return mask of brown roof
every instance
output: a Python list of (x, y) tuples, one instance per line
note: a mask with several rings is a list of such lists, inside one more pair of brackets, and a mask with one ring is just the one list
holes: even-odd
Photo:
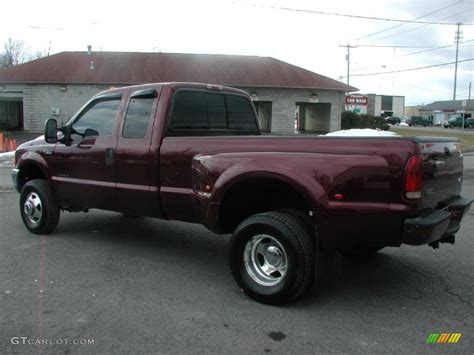
[[(469, 110), (474, 110), (474, 99), (469, 100), (453, 100), (436, 101), (427, 105), (419, 107), (419, 111), (434, 111), (438, 110), (441, 111), (451, 111), (464, 110), (462, 109)], [(463, 101), (465, 101), (465, 107), (463, 107)]]
[[(357, 89), (332, 79), (270, 57), (202, 54), (108, 52), (93, 52), (89, 55), (85, 52), (63, 52), (16, 66), (0, 70), (0, 82), (24, 83), (103, 84), (139, 84), (144, 83), (180, 81), (187, 82), (200, 82), (243, 87), (277, 87), (322, 89), (346, 91), (356, 91)], [(94, 61), (95, 69), (91, 70), (91, 61)]]

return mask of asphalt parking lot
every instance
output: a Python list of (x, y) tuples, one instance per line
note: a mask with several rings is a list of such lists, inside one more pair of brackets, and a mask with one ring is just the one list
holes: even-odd
[[(127, 219), (118, 214), (98, 211), (76, 214), (63, 213), (59, 227), (53, 235), (41, 237), (28, 233), (22, 224), (18, 210), (18, 194), (14, 192), (0, 192), (0, 311), (1, 317), (0, 352), (37, 353), (171, 353), (349, 353), (353, 354), (451, 352), (472, 354), (474, 347), (474, 222), (472, 209), (466, 218), (455, 245), (442, 244), (440, 249), (433, 250), (427, 246), (417, 247), (388, 248), (366, 261), (343, 260), (341, 273), (336, 284), (321, 290), (314, 289), (303, 299), (283, 307), (266, 306), (252, 301), (238, 290), (228, 270), (226, 258), (228, 237), (217, 236), (198, 226), (183, 223), (159, 221), (145, 218)], [(474, 198), (474, 155), (465, 156), (465, 178), (463, 195)], [(429, 333), (463, 333), (458, 344), (425, 344)], [(45, 339), (46, 345), (34, 344), (37, 338)]]

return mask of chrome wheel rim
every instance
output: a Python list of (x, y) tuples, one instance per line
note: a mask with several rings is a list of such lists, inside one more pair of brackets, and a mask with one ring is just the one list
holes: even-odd
[(40, 223), (43, 212), (42, 204), (41, 200), (36, 192), (32, 192), (28, 194), (26, 199), (23, 205), (23, 211), (25, 216), (28, 223), (35, 226)]
[(253, 280), (259, 284), (268, 287), (277, 285), (283, 280), (287, 272), (288, 266), (288, 261), (287, 254), (280, 242), (270, 235), (260, 234), (252, 237), (247, 243), (244, 250), (244, 263), (246, 271)]

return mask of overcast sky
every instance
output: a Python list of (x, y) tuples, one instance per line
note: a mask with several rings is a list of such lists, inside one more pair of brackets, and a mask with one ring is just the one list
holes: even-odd
[[(338, 80), (346, 81), (346, 49), (339, 47), (348, 43), (360, 46), (351, 50), (351, 75), (397, 70), (451, 62), (455, 60), (454, 40), (456, 25), (429, 25), (371, 20), (309, 13), (280, 9), (288, 8), (377, 17), (436, 22), (461, 22), (462, 40), (459, 50), (459, 60), (474, 58), (474, 40), (474, 17), (474, 0), (360, 0), (356, 1), (258, 0), (139, 1), (54, 1), (42, 0), (1, 2), (0, 44), (10, 37), (21, 40), (33, 51), (48, 51), (52, 54), (63, 51), (84, 51), (89, 43), (97, 51), (125, 51), (239, 54), (247, 55), (270, 56)], [(419, 104), (453, 98), (454, 65), (433, 68), (400, 73), (369, 76), (351, 76), (350, 84), (359, 88), (362, 93), (371, 93), (406, 96), (406, 104)], [(469, 81), (474, 82), (474, 60), (458, 65), (458, 100), (467, 98)], [(426, 46), (430, 48), (384, 48), (364, 47), (364, 45), (391, 46)], [(451, 46), (443, 49), (430, 50), (438, 46)], [(363, 38), (377, 31), (385, 32)], [(431, 50), (423, 53), (409, 53)]]

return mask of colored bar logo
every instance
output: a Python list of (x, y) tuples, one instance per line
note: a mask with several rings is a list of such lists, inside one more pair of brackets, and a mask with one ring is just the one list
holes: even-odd
[(428, 344), (441, 343), (458, 343), (462, 335), (462, 333), (433, 333), (429, 334), (426, 340), (427, 345)]

